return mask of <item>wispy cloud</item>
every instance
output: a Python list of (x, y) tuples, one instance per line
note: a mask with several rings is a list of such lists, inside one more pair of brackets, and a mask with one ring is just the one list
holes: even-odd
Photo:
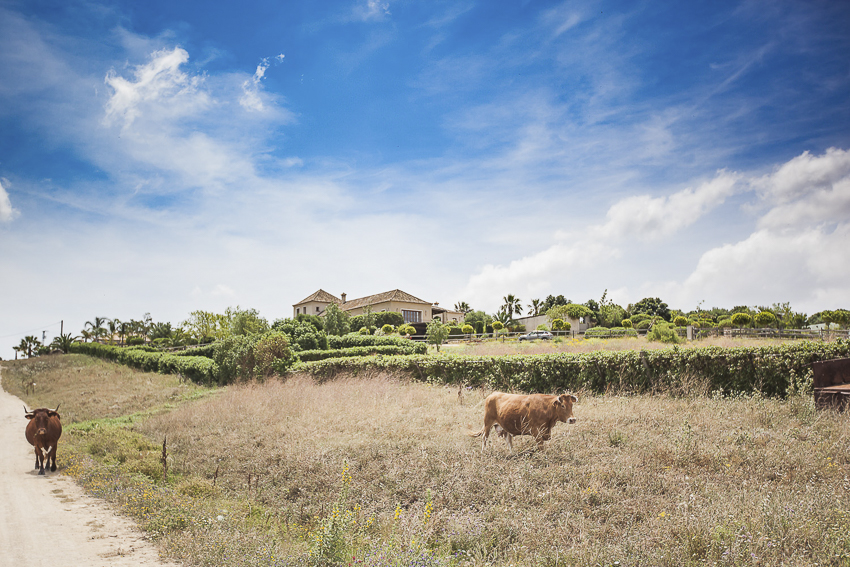
[(0, 223), (9, 223), (19, 215), (19, 211), (13, 208), (10, 198), (7, 191), (4, 187), (4, 184), (8, 186), (8, 180), (0, 179)]

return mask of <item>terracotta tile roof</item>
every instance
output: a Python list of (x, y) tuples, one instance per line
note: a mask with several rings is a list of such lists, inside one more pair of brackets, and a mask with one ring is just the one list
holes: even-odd
[(298, 305), (309, 302), (314, 301), (330, 303), (335, 303), (340, 306), (342, 303), (341, 299), (338, 298), (321, 289), (319, 290), (294, 305)]
[(418, 298), (400, 290), (396, 289), (391, 291), (352, 300), (340, 305), (341, 309), (345, 311), (376, 304), (391, 301), (396, 301), (412, 303), (418, 303), (427, 305), (431, 305), (431, 303)]

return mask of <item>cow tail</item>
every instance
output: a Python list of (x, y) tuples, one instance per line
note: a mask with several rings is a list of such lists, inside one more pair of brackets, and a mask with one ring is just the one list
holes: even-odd
[(483, 426), (482, 429), (475, 433), (469, 432), (467, 434), (472, 437), (478, 437), (482, 435), (483, 435), (485, 429)]

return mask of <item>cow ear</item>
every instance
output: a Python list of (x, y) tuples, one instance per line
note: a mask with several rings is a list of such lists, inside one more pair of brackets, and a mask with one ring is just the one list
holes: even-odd
[(572, 395), (568, 396), (572, 399), (573, 403), (576, 403), (578, 400), (576, 396)]
[(28, 414), (25, 414), (25, 418), (29, 419), (27, 420), (32, 420), (34, 418), (34, 414), (30, 414), (32, 413)]
[(562, 400), (561, 402), (560, 398), (555, 398), (552, 403), (553, 406), (563, 405)]

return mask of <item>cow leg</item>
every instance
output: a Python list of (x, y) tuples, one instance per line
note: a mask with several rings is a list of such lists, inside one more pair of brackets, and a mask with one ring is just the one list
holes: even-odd
[(509, 433), (505, 432), (505, 434), (506, 442), (508, 446), (511, 453), (512, 455), (513, 453), (512, 442), (512, 438), (513, 436)]
[(40, 469), (41, 453), (37, 445), (34, 449), (35, 453), (35, 464), (34, 468), (36, 469)]
[(488, 436), (489, 438), (490, 431), (494, 424), (495, 424), (495, 420), (489, 420), (485, 417), (484, 433), (483, 436), (482, 451), (484, 451), (486, 447)]
[(55, 472), (57, 470), (56, 461), (57, 445), (54, 444), (50, 451), (48, 455), (48, 459), (51, 465), (50, 468), (51, 472)]

